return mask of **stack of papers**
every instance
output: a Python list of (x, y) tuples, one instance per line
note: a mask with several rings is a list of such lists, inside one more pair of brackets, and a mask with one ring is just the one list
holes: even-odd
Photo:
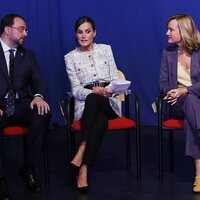
[(114, 91), (115, 94), (121, 94), (126, 92), (126, 91), (129, 87), (131, 83), (131, 81), (119, 79), (112, 81), (106, 88), (110, 89), (110, 90)]

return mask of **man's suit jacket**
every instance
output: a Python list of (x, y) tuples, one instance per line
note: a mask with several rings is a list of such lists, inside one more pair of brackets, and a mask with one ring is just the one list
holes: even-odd
[[(163, 50), (162, 58), (161, 63), (160, 76), (159, 85), (161, 92), (166, 93), (170, 90), (173, 89), (177, 88), (177, 70), (178, 54), (178, 50), (176, 46), (169, 46), (169, 47)], [(200, 50), (198, 51), (193, 51), (192, 55), (191, 56), (190, 75), (191, 76), (192, 86), (188, 86), (188, 91), (189, 93), (200, 97)]]
[[(14, 70), (14, 88), (16, 91), (19, 97), (19, 99), (23, 99), (31, 95), (38, 94), (44, 95), (45, 85), (43, 79), (42, 79), (38, 68), (36, 62), (35, 54), (31, 51), (27, 49), (22, 46), (19, 46), (17, 50), (15, 57)], [(0, 101), (1, 103), (4, 99), (8, 91), (9, 87), (9, 77), (5, 58), (3, 50), (1, 44), (0, 45)]]

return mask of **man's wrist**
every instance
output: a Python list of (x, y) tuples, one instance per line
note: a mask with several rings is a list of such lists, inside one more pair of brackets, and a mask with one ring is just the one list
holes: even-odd
[(34, 97), (35, 99), (35, 97), (39, 97), (43, 99), (44, 99), (43, 95), (39, 94), (35, 94)]

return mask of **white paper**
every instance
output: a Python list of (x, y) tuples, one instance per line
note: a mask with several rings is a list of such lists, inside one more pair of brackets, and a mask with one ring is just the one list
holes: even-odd
[(154, 114), (155, 113), (157, 113), (157, 107), (155, 101), (151, 104)]
[(125, 92), (129, 87), (131, 83), (131, 81), (120, 79), (119, 79), (112, 81), (106, 88), (110, 89), (110, 90), (114, 91), (115, 94), (120, 94), (125, 93)]

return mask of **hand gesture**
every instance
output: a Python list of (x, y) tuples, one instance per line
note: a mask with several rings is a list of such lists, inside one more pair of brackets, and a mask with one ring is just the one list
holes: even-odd
[(185, 95), (188, 91), (187, 88), (176, 88), (178, 89), (174, 89), (170, 90), (164, 98), (164, 100), (168, 100), (167, 103), (171, 103), (171, 105), (174, 105), (177, 101), (177, 99), (181, 96)]

